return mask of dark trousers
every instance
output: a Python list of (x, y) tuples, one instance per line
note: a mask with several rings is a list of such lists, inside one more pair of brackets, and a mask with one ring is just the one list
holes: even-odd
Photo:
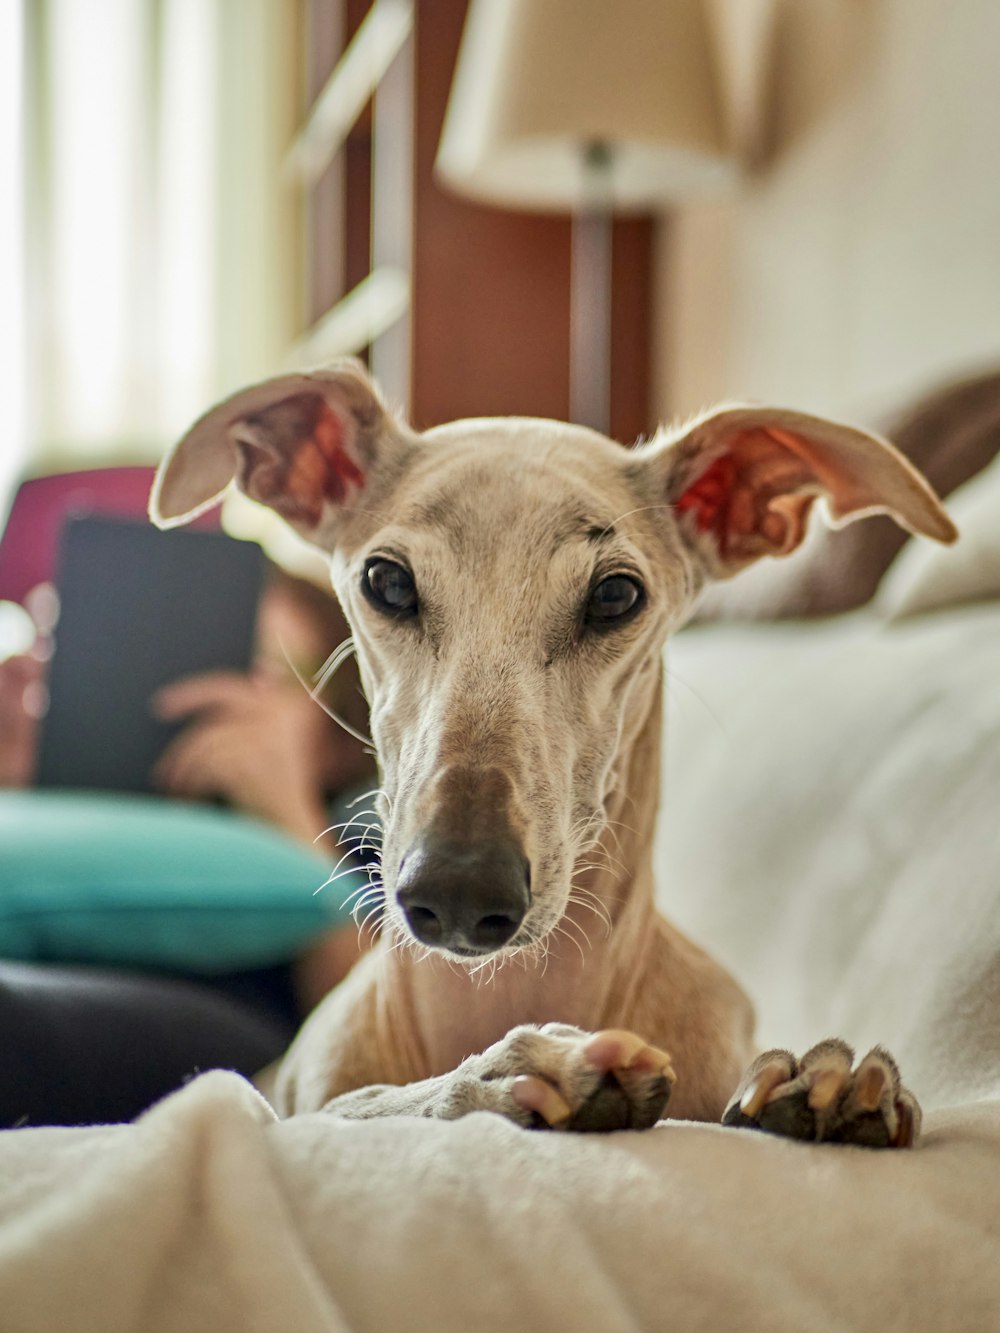
[(279, 968), (257, 977), (242, 975), (215, 984), (87, 968), (0, 962), (0, 1127), (113, 1123), (129, 1120), (202, 1070), (225, 1067), (250, 1076), (280, 1055), (294, 1034), (297, 1019)]

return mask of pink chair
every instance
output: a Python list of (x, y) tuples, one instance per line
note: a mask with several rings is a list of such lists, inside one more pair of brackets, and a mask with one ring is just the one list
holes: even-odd
[[(123, 466), (62, 473), (27, 480), (18, 488), (5, 530), (0, 538), (0, 600), (22, 602), (31, 589), (53, 579), (61, 529), (64, 519), (71, 514), (94, 513), (116, 514), (137, 519), (145, 518), (154, 469), (147, 466)], [(212, 529), (219, 526), (217, 510), (198, 519), (196, 526)]]

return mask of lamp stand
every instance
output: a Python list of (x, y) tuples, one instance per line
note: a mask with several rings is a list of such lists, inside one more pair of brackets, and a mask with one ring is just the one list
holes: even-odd
[(575, 422), (607, 434), (610, 428), (610, 376), (613, 219), (612, 196), (612, 151), (605, 142), (592, 142), (583, 151), (584, 205), (573, 216), (571, 250), (570, 350), (570, 417)]

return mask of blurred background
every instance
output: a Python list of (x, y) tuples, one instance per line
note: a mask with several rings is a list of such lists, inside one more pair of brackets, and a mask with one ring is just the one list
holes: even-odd
[[(252, 380), (349, 351), (369, 359), (390, 397), (422, 428), (460, 415), (598, 415), (624, 441), (725, 396), (769, 399), (867, 420), (954, 375), (990, 366), (1000, 347), (1000, 183), (998, 163), (1000, 8), (989, 0), (545, 0), (478, 0), (479, 37), (469, 36), (455, 81), (468, 0), (4, 0), (0, 8), (0, 327), (6, 427), (0, 460), (0, 514), (5, 513), (18, 478), (99, 466), (153, 463), (184, 427), (220, 396)], [(602, 319), (610, 291), (609, 332), (578, 354), (609, 370), (608, 402), (593, 409), (571, 397), (572, 346)], [(561, 182), (559, 156), (603, 151), (611, 166)], [(626, 168), (639, 143), (646, 190), (629, 191)], [(584, 227), (598, 215), (614, 229), (611, 249)], [(452, 87), (451, 150), (441, 145)]]

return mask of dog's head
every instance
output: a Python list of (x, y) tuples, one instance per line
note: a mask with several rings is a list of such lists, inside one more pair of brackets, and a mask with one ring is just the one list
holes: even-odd
[(358, 364), (345, 363), (324, 373), (286, 376), (237, 394), (205, 415), (162, 463), (151, 500), (151, 516), (162, 528), (181, 523), (218, 501), (231, 482), (278, 513), (330, 557), (333, 584), (352, 626), (382, 773), (383, 871), (388, 919), (424, 943), (465, 959), (532, 945), (554, 927), (567, 907), (574, 867), (603, 832), (626, 760), (654, 705), (663, 640), (687, 618), (706, 579), (728, 577), (762, 556), (786, 555), (802, 541), (813, 502), (822, 496), (835, 524), (883, 511), (911, 530), (947, 542), (957, 534), (929, 486), (891, 445), (863, 432), (791, 411), (745, 406), (719, 408), (630, 450), (588, 430), (547, 420), (465, 420), (418, 435), (393, 417)]

